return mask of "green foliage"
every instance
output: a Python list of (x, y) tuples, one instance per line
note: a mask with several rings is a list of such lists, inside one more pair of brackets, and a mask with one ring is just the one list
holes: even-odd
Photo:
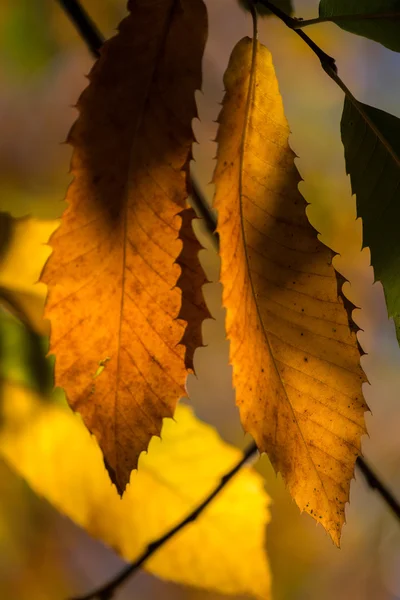
[(341, 131), (345, 152), (346, 168), (351, 178), (352, 190), (357, 196), (357, 213), (363, 222), (363, 245), (370, 247), (372, 264), (374, 268), (376, 279), (381, 281), (385, 291), (388, 313), (395, 320), (397, 336), (400, 342), (400, 245), (399, 232), (400, 206), (398, 201), (400, 185), (400, 119), (379, 109), (360, 103), (358, 110), (346, 97), (341, 125)]
[(45, 358), (48, 346), (48, 340), (23, 326), (17, 319), (0, 310), (0, 345), (1, 349), (0, 378), (3, 381), (7, 380), (29, 388), (45, 396), (49, 396), (53, 386), (53, 362)]
[(29, 0), (20, 0), (16, 2), (10, 2), (3, 15), (0, 25), (0, 47), (1, 55), (7, 59), (3, 62), (11, 74), (25, 76), (34, 74), (39, 72), (45, 67), (56, 51), (57, 43), (49, 27), (45, 17), (48, 9), (44, 0), (37, 0), (33, 2)]
[[(400, 0), (364, 0), (360, 2), (359, 0), (320, 0), (319, 11), (320, 17), (332, 17), (336, 24), (347, 31), (370, 39), (378, 42), (390, 49), (396, 51), (400, 51)], [(376, 14), (377, 18), (357, 18), (357, 15)], [(334, 20), (334, 18), (343, 15), (354, 15), (354, 18)], [(378, 15), (387, 15), (391, 15), (387, 17), (378, 17)], [(398, 18), (392, 18), (396, 12)]]

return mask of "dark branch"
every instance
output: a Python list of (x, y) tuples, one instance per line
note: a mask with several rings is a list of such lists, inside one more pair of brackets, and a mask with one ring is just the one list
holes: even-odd
[(306, 20), (302, 19), (295, 19), (294, 29), (303, 28), (311, 25), (328, 22), (338, 23), (349, 21), (371, 20), (390, 19), (400, 19), (400, 11), (388, 11), (390, 12), (376, 13), (346, 14), (315, 18)]
[(358, 101), (338, 75), (335, 59), (326, 54), (322, 49), (301, 30), (296, 29), (296, 24), (299, 20), (290, 17), (268, 0), (253, 0), (259, 2), (267, 7), (301, 38), (302, 38), (319, 59), (323, 69), (327, 74), (338, 86), (344, 93), (346, 97), (360, 114), (364, 121), (374, 133), (392, 156), (395, 162), (399, 164), (399, 159), (383, 134), (372, 121), (364, 109), (363, 104)]
[(166, 534), (149, 544), (145, 550), (137, 559), (122, 570), (112, 579), (102, 586), (86, 595), (74, 598), (70, 600), (109, 600), (120, 585), (143, 565), (143, 563), (171, 538), (188, 524), (196, 520), (199, 516), (248, 460), (258, 452), (256, 444), (252, 443), (244, 453), (242, 457), (232, 469), (222, 477), (219, 483), (206, 499), (202, 502), (180, 522), (169, 530)]
[(219, 236), (217, 232), (217, 219), (206, 199), (198, 183), (194, 177), (191, 177), (190, 182), (190, 189), (193, 206), (198, 216), (203, 219), (206, 226), (206, 229), (218, 250), (219, 242)]
[(291, 17), (268, 0), (256, 0), (265, 6), (283, 22), (288, 27), (294, 31), (306, 43), (319, 59), (324, 70), (330, 75), (331, 71), (337, 74), (335, 59), (327, 54), (312, 40), (304, 32), (297, 29), (298, 23), (303, 21)]
[(397, 500), (384, 484), (380, 480), (366, 461), (362, 457), (358, 457), (356, 464), (359, 469), (363, 475), (369, 487), (373, 490), (377, 491), (381, 497), (391, 509), (398, 519), (400, 520), (400, 504)]
[(34, 335), (36, 333), (36, 329), (24, 307), (19, 301), (17, 296), (4, 286), (0, 286), (0, 306), (3, 306), (16, 317), (17, 317), (29, 332)]
[(83, 40), (84, 40), (90, 51), (95, 57), (99, 57), (100, 53), (100, 49), (104, 43), (104, 39), (94, 23), (81, 5), (78, 0), (58, 0), (58, 1), (78, 31)]

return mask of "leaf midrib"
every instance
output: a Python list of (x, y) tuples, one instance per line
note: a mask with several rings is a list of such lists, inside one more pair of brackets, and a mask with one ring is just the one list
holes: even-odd
[[(179, 0), (173, 0), (169, 14), (164, 27), (164, 32), (161, 38), (157, 54), (152, 73), (148, 80), (148, 83), (144, 101), (136, 122), (136, 129), (132, 136), (132, 142), (130, 146), (130, 154), (128, 162), (128, 169), (126, 177), (126, 182), (122, 194), (125, 199), (124, 203), (123, 220), (124, 226), (123, 239), (122, 278), (121, 290), (120, 319), (118, 335), (117, 341), (118, 345), (117, 356), (116, 381), (113, 422), (114, 434), (114, 447), (116, 459), (118, 453), (118, 445), (116, 444), (117, 434), (117, 415), (118, 393), (120, 381), (121, 363), (121, 344), (120, 344), (123, 321), (124, 302), (125, 294), (126, 266), (126, 251), (128, 239), (128, 225), (127, 220), (129, 190), (128, 185), (131, 168), (136, 147), (135, 143), (139, 134), (142, 123), (148, 107), (155, 78), (165, 45), (167, 40), (170, 27)], [(134, 19), (131, 12), (130, 18)], [(119, 462), (116, 460), (116, 468)]]
[(247, 248), (244, 221), (243, 203), (242, 200), (244, 161), (245, 145), (249, 124), (252, 105), (252, 101), (254, 98), (254, 91), (258, 43), (257, 37), (253, 35), (252, 42), (252, 54), (249, 83), (247, 94), (244, 123), (240, 147), (239, 182), (239, 200), (240, 224), (242, 233), (247, 275), (250, 282), (251, 290), (257, 312), (258, 319), (261, 325), (264, 337), (269, 350), (272, 361), (294, 419), (310, 461), (327, 499), (329, 507), (331, 502), (317, 468), (312, 457), (308, 446), (299, 423), (293, 406), (289, 398), (277, 365), (261, 315), (254, 287)]

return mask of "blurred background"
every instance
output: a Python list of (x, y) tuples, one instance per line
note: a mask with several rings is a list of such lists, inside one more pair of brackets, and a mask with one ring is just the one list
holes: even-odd
[[(41, 320), (46, 287), (35, 283), (50, 251), (46, 243), (64, 209), (63, 199), (69, 180), (70, 147), (62, 143), (77, 115), (73, 107), (87, 82), (85, 77), (94, 61), (56, 0), (0, 0), (0, 210), (21, 219), (7, 250), (0, 255), (0, 284), (18, 291), (39, 335), (29, 342), (46, 350), (47, 323)], [(361, 250), (361, 229), (345, 168), (339, 128), (343, 99), (342, 93), (321, 69), (318, 61), (301, 40), (273, 17), (260, 24), (260, 38), (272, 52), (292, 136), (289, 142), (299, 158), (295, 161), (304, 180), (299, 187), (309, 204), (308, 215), (324, 242), (336, 251), (335, 266), (348, 280), (343, 291), (358, 308), (353, 315), (361, 330), (358, 338), (366, 354), (361, 361), (369, 382), (364, 385), (364, 394), (373, 414), (366, 415), (370, 437), (363, 440), (364, 456), (400, 498), (400, 369), (400, 354), (392, 323), (387, 318), (381, 284), (375, 283), (368, 249)], [(400, 597), (400, 525), (375, 493), (371, 492), (359, 472), (353, 482), (340, 551), (334, 547), (325, 532), (307, 515), (301, 515), (280, 479), (276, 477), (265, 455), (257, 465), (272, 501), (272, 520), (267, 531), (267, 548), (272, 569), (274, 600), (393, 600)], [(0, 598), (7, 600), (57, 600), (69, 593), (88, 590), (114, 573), (123, 562), (110, 550), (92, 538), (31, 491), (25, 482), (0, 460)], [(211, 202), (215, 123), (223, 93), (222, 76), (233, 46), (242, 36), (251, 34), (250, 18), (239, 8), (236, 0), (205, 0), (209, 10), (209, 37), (204, 60), (204, 90), (197, 94), (200, 121), (194, 122), (195, 137), (193, 173)], [(195, 358), (197, 376), (188, 377), (189, 398), (199, 418), (216, 426), (224, 439), (242, 448), (250, 441), (243, 433), (234, 401), (219, 284), (205, 285), (205, 296), (215, 320), (204, 322), (205, 347), (197, 351)], [(375, 43), (345, 32), (330, 23), (308, 28), (307, 33), (327, 52), (336, 58), (341, 77), (358, 99), (400, 116), (399, 56)], [(166, 583), (142, 572), (119, 593), (116, 599), (223, 599), (218, 595)], [(82, 3), (106, 37), (111, 35), (126, 12), (126, 0), (86, 0)], [(218, 281), (219, 259), (200, 225), (197, 231), (205, 248), (200, 257), (211, 283)], [(318, 16), (318, 0), (296, 0), (295, 14), (306, 19)], [(39, 361), (31, 374), (18, 370), (17, 377), (36, 379), (41, 394), (50, 386)], [(11, 334), (5, 341), (19, 355), (27, 344)]]

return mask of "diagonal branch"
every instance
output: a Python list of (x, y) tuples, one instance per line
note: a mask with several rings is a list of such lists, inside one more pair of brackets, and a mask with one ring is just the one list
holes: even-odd
[(191, 198), (198, 217), (204, 220), (207, 232), (210, 236), (217, 251), (218, 251), (219, 241), (219, 235), (216, 230), (217, 228), (217, 219), (206, 199), (196, 179), (191, 175), (190, 186)]
[(253, 0), (253, 2), (262, 4), (274, 14), (289, 28), (295, 31), (298, 36), (302, 38), (319, 59), (321, 63), (322, 68), (327, 72), (330, 77), (332, 77), (331, 73), (337, 74), (335, 59), (327, 54), (306, 34), (302, 31), (297, 29), (298, 25), (302, 20), (291, 17), (274, 4), (268, 0)]
[(400, 10), (395, 11), (390, 11), (378, 13), (345, 14), (341, 15), (335, 15), (304, 20), (305, 19), (294, 19), (295, 22), (292, 27), (295, 29), (303, 28), (307, 26), (327, 22), (331, 22), (336, 23), (349, 21), (389, 19), (400, 19)]
[(34, 326), (29, 316), (25, 310), (23, 306), (15, 295), (12, 291), (3, 286), (0, 286), (0, 307), (3, 307), (16, 317), (25, 327), (30, 334), (35, 335), (36, 331)]
[(203, 502), (202, 502), (180, 522), (169, 530), (168, 532), (156, 540), (150, 543), (140, 556), (132, 563), (128, 565), (104, 585), (84, 596), (76, 597), (70, 600), (107, 600), (111, 599), (114, 593), (121, 584), (141, 567), (143, 563), (171, 538), (190, 523), (196, 520), (205, 509), (222, 490), (247, 461), (258, 453), (257, 445), (253, 442), (243, 454), (243, 455), (233, 468), (222, 477), (219, 483)]
[(86, 43), (91, 53), (97, 58), (100, 54), (100, 49), (104, 42), (104, 38), (93, 21), (91, 19), (78, 0), (58, 0), (58, 1), (78, 31), (81, 37)]
[(400, 520), (400, 503), (381, 481), (369, 465), (360, 455), (357, 459), (356, 464), (360, 471), (363, 475), (368, 485), (372, 490), (376, 490), (377, 492), (392, 511), (396, 517)]

